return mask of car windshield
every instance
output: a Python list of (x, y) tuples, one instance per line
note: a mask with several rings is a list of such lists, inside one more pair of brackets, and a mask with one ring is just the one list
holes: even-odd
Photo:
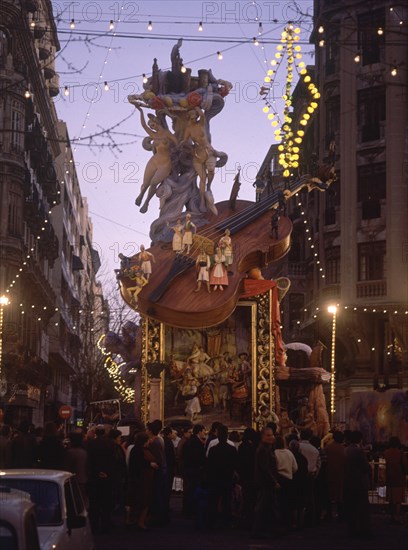
[(49, 481), (19, 478), (2, 477), (1, 482), (3, 485), (29, 493), (33, 502), (35, 503), (35, 512), (38, 526), (55, 525), (61, 524), (62, 520), (61, 506), (59, 496), (59, 487), (57, 483)]

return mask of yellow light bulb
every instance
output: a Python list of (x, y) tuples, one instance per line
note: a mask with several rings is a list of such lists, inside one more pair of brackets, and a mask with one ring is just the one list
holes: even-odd
[(294, 29), (294, 31), (296, 34), (300, 34), (301, 30), (301, 29), (297, 27), (297, 28)]
[(272, 61), (270, 62), (272, 66), (278, 65), (277, 64), (276, 60), (272, 59), (274, 60), (270, 60)]
[(294, 162), (292, 166), (295, 168), (296, 168), (300, 165), (299, 164), (296, 160), (296, 162)]
[(278, 45), (277, 48), (278, 51), (282, 51), (283, 50), (283, 46), (282, 45)]
[(269, 113), (268, 115), (268, 119), (271, 120), (275, 117), (275, 114), (273, 113)]
[(275, 54), (276, 59), (277, 58), (278, 59), (282, 57), (282, 54), (278, 52)]
[(271, 76), (275, 73), (274, 72), (272, 69), (269, 69), (267, 72), (268, 75)]
[(298, 136), (303, 137), (305, 133), (303, 130), (298, 130), (297, 133)]
[(300, 45), (296, 45), (295, 47), (294, 45), (294, 50), (298, 52), (301, 51), (301, 47)]
[(285, 169), (283, 173), (284, 178), (285, 177), (289, 177), (290, 173), (288, 169)]
[(279, 151), (283, 151), (284, 150), (284, 146), (283, 145), (279, 145), (278, 148)]
[(278, 161), (280, 165), (284, 165), (285, 164), (284, 160), (280, 159), (278, 160), (280, 161)]
[(305, 61), (304, 63), (303, 61), (299, 63), (298, 66), (300, 68), (304, 68), (305, 66)]
[(300, 39), (300, 38), (297, 34), (295, 37), (294, 35), (294, 40), (297, 41), (301, 40)]
[(310, 115), (307, 113), (306, 112), (303, 116), (304, 119), (308, 120), (310, 119)]
[(300, 121), (300, 123), (301, 125), (306, 126), (307, 124), (307, 120), (303, 119)]
[(305, 75), (304, 82), (307, 83), (311, 81), (311, 78), (308, 74), (306, 77)]
[(269, 83), (271, 82), (271, 78), (269, 76), (265, 76), (267, 77), (264, 77), (264, 81), (265, 83)]
[(301, 75), (303, 75), (307, 74), (307, 70), (306, 69), (302, 69), (300, 72)]
[(300, 144), (302, 143), (302, 139), (299, 137), (297, 137), (293, 140), (297, 143)]
[(275, 141), (280, 142), (281, 142), (281, 137), (279, 135), (275, 135)]
[(321, 97), (319, 92), (318, 92), (314, 94), (314, 98), (316, 99), (319, 99)]
[(295, 55), (296, 59), (302, 59), (302, 54), (300, 53), (298, 53)]
[(277, 126), (278, 125), (278, 121), (274, 120), (276, 121), (274, 121), (270, 124), (273, 126)]
[(318, 106), (318, 104), (316, 102), (311, 102), (310, 106), (314, 108), (315, 110)]
[(307, 109), (309, 113), (313, 113), (314, 111), (314, 110), (310, 105)]
[(294, 147), (293, 150), (296, 154), (297, 153), (299, 152), (299, 147)]
[(264, 108), (263, 106), (263, 111), (264, 113), (268, 113), (269, 111), (269, 107), (265, 106)]

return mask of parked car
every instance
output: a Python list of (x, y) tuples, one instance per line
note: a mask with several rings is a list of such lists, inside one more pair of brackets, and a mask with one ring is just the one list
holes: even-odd
[(39, 539), (37, 528), (35, 513), (35, 506), (28, 493), (0, 485), (0, 548), (3, 550), (40, 550)]
[(75, 475), (69, 472), (50, 470), (37, 470), (11, 469), (0, 472), (0, 485), (24, 491), (30, 495), (31, 499), (35, 504), (35, 514), (37, 522), (41, 550), (94, 550), (94, 543), (88, 516)]

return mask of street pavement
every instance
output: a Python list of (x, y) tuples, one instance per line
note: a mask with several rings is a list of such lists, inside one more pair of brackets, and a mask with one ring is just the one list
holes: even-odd
[(180, 511), (181, 507), (181, 495), (175, 495), (172, 499), (172, 506), (173, 514), (171, 524), (163, 528), (155, 528), (145, 532), (140, 532), (131, 527), (115, 526), (109, 535), (96, 535), (96, 550), (266, 550), (270, 549), (277, 550), (408, 550), (408, 510), (404, 510), (404, 520), (403, 525), (391, 525), (385, 509), (378, 506), (372, 508), (373, 537), (366, 539), (352, 539), (347, 534), (347, 527), (345, 523), (336, 520), (324, 521), (318, 526), (293, 532), (287, 535), (264, 539), (251, 538), (250, 534), (239, 527), (228, 529), (210, 531), (196, 530), (193, 521), (183, 518)]

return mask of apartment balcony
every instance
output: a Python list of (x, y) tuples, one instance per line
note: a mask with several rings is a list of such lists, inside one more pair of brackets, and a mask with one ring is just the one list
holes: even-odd
[(288, 266), (288, 276), (289, 278), (294, 277), (304, 277), (306, 273), (306, 262), (302, 261), (289, 261)]
[(374, 281), (367, 281), (357, 282), (356, 289), (357, 287), (357, 298), (375, 298), (379, 297), (386, 296), (387, 290), (386, 280), (376, 280)]
[(59, 76), (57, 73), (49, 80), (48, 85), (49, 94), (51, 97), (55, 97), (60, 93), (59, 80)]
[(320, 296), (319, 301), (323, 302), (333, 300), (338, 300), (340, 297), (340, 284), (329, 284), (324, 287), (321, 290), (319, 294)]

